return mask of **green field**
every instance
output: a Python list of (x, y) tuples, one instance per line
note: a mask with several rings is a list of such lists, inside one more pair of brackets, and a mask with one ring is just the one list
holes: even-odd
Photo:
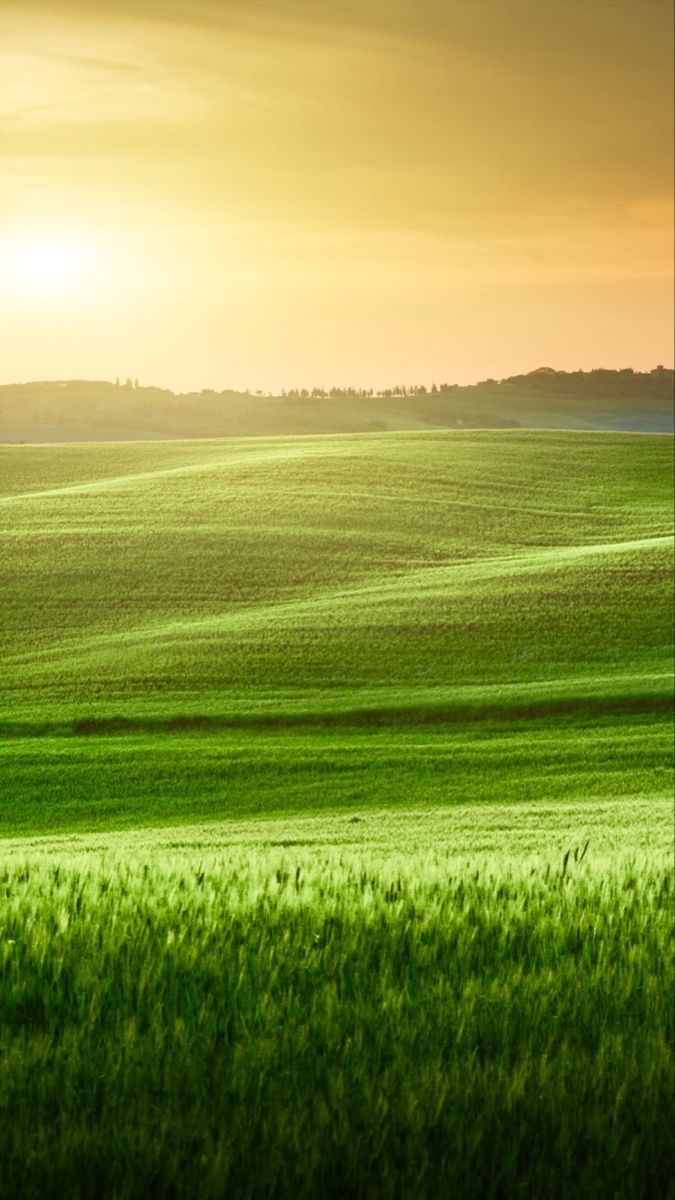
[(651, 1196), (670, 1195), (672, 1094), (672, 438), (664, 435), (488, 431), (0, 447), (2, 798), (0, 802), (0, 1194), (9, 1196)]

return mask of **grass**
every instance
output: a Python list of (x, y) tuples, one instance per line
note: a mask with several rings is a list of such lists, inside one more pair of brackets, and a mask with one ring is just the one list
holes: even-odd
[(486, 431), (195, 442), (0, 448), (1, 591), (0, 770), (0, 1196), (143, 1197), (672, 1196), (672, 600), (672, 438), (643, 435)]
[[(444, 802), (518, 785), (517, 775), (498, 761), (509, 736), (537, 775), (548, 764), (575, 790), (606, 788), (613, 730), (617, 737), (615, 772), (624, 774), (626, 792), (652, 790), (664, 757), (671, 689), (671, 438), (657, 436), (488, 432), (2, 448), (2, 586), (0, 601), (5, 668), (0, 686), (0, 725), (10, 789), (1, 814), (7, 833), (87, 824), (105, 814), (111, 825), (227, 816), (237, 812), (360, 802), (389, 803), (413, 789), (419, 801)], [(633, 760), (629, 732), (648, 722), (650, 731)]]
[(223, 731), (186, 733), (160, 731), (113, 735), (57, 736), (8, 739), (2, 753), (3, 772), (18, 800), (8, 814), (4, 832), (20, 833), (117, 828), (273, 814), (379, 810), (417, 804), (457, 805), (486, 803), (498, 796), (502, 806), (527, 801), (613, 800), (617, 797), (650, 799), (655, 815), (669, 801), (671, 734), (667, 721), (657, 716), (584, 722), (551, 726), (472, 725), (440, 728), (434, 723), (408, 728), (327, 728), (315, 732)]
[(4, 927), (3, 1013), (13, 1035), (3, 1046), (4, 1162), (16, 1194), (85, 1196), (101, 1190), (117, 1195), (289, 1195), (576, 1194), (629, 1196), (665, 1194), (669, 1177), (670, 1017), (662, 984), (670, 926), (670, 879), (640, 864), (598, 876), (586, 871), (523, 877), (437, 863), (422, 874), (337, 863), (325, 851), (319, 859), (245, 858), (146, 861), (142, 868), (33, 865), (4, 873), (11, 899)]
[(286, 837), (286, 845), (223, 845), (215, 830), (167, 839), (119, 834), (106, 842), (10, 853), (0, 874), (4, 900), (0, 941), (1, 983), (0, 1145), (7, 1195), (369, 1196), (495, 1195), (666, 1196), (670, 1179), (672, 926), (672, 875), (653, 853), (597, 857), (581, 846), (548, 861), (475, 852), (464, 859), (429, 847), (440, 831), (433, 821), (416, 850), (331, 844), (331, 825), (321, 846)]

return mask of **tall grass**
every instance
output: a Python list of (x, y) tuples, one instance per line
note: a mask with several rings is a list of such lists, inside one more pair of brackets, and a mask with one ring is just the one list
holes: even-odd
[(380, 1197), (441, 1196), (666, 1196), (672, 1164), (672, 882), (669, 870), (653, 856), (591, 863), (581, 851), (521, 865), (483, 856), (467, 862), (437, 855), (381, 857), (348, 851), (197, 849), (177, 851), (149, 847), (124, 860), (106, 855), (7, 857), (0, 871), (0, 1154), (3, 1196)]

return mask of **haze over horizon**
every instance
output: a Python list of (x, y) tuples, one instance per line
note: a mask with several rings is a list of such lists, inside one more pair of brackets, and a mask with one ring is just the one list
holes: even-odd
[(307, 0), (137, 0), (3, 1), (1, 34), (0, 381), (129, 377), (177, 390), (337, 386), (386, 387), (400, 381), (467, 383), (525, 372), (545, 364), (564, 370), (672, 365), (672, 13), (664, 0), (552, 4), (458, 0), (371, 0), (313, 5)]

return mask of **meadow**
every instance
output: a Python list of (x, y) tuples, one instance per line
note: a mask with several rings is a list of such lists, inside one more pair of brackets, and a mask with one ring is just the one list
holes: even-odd
[(0, 447), (2, 797), (0, 807), (0, 1190), (2, 1196), (660, 1196), (672, 1195), (672, 438), (661, 435), (488, 430), (215, 441)]

